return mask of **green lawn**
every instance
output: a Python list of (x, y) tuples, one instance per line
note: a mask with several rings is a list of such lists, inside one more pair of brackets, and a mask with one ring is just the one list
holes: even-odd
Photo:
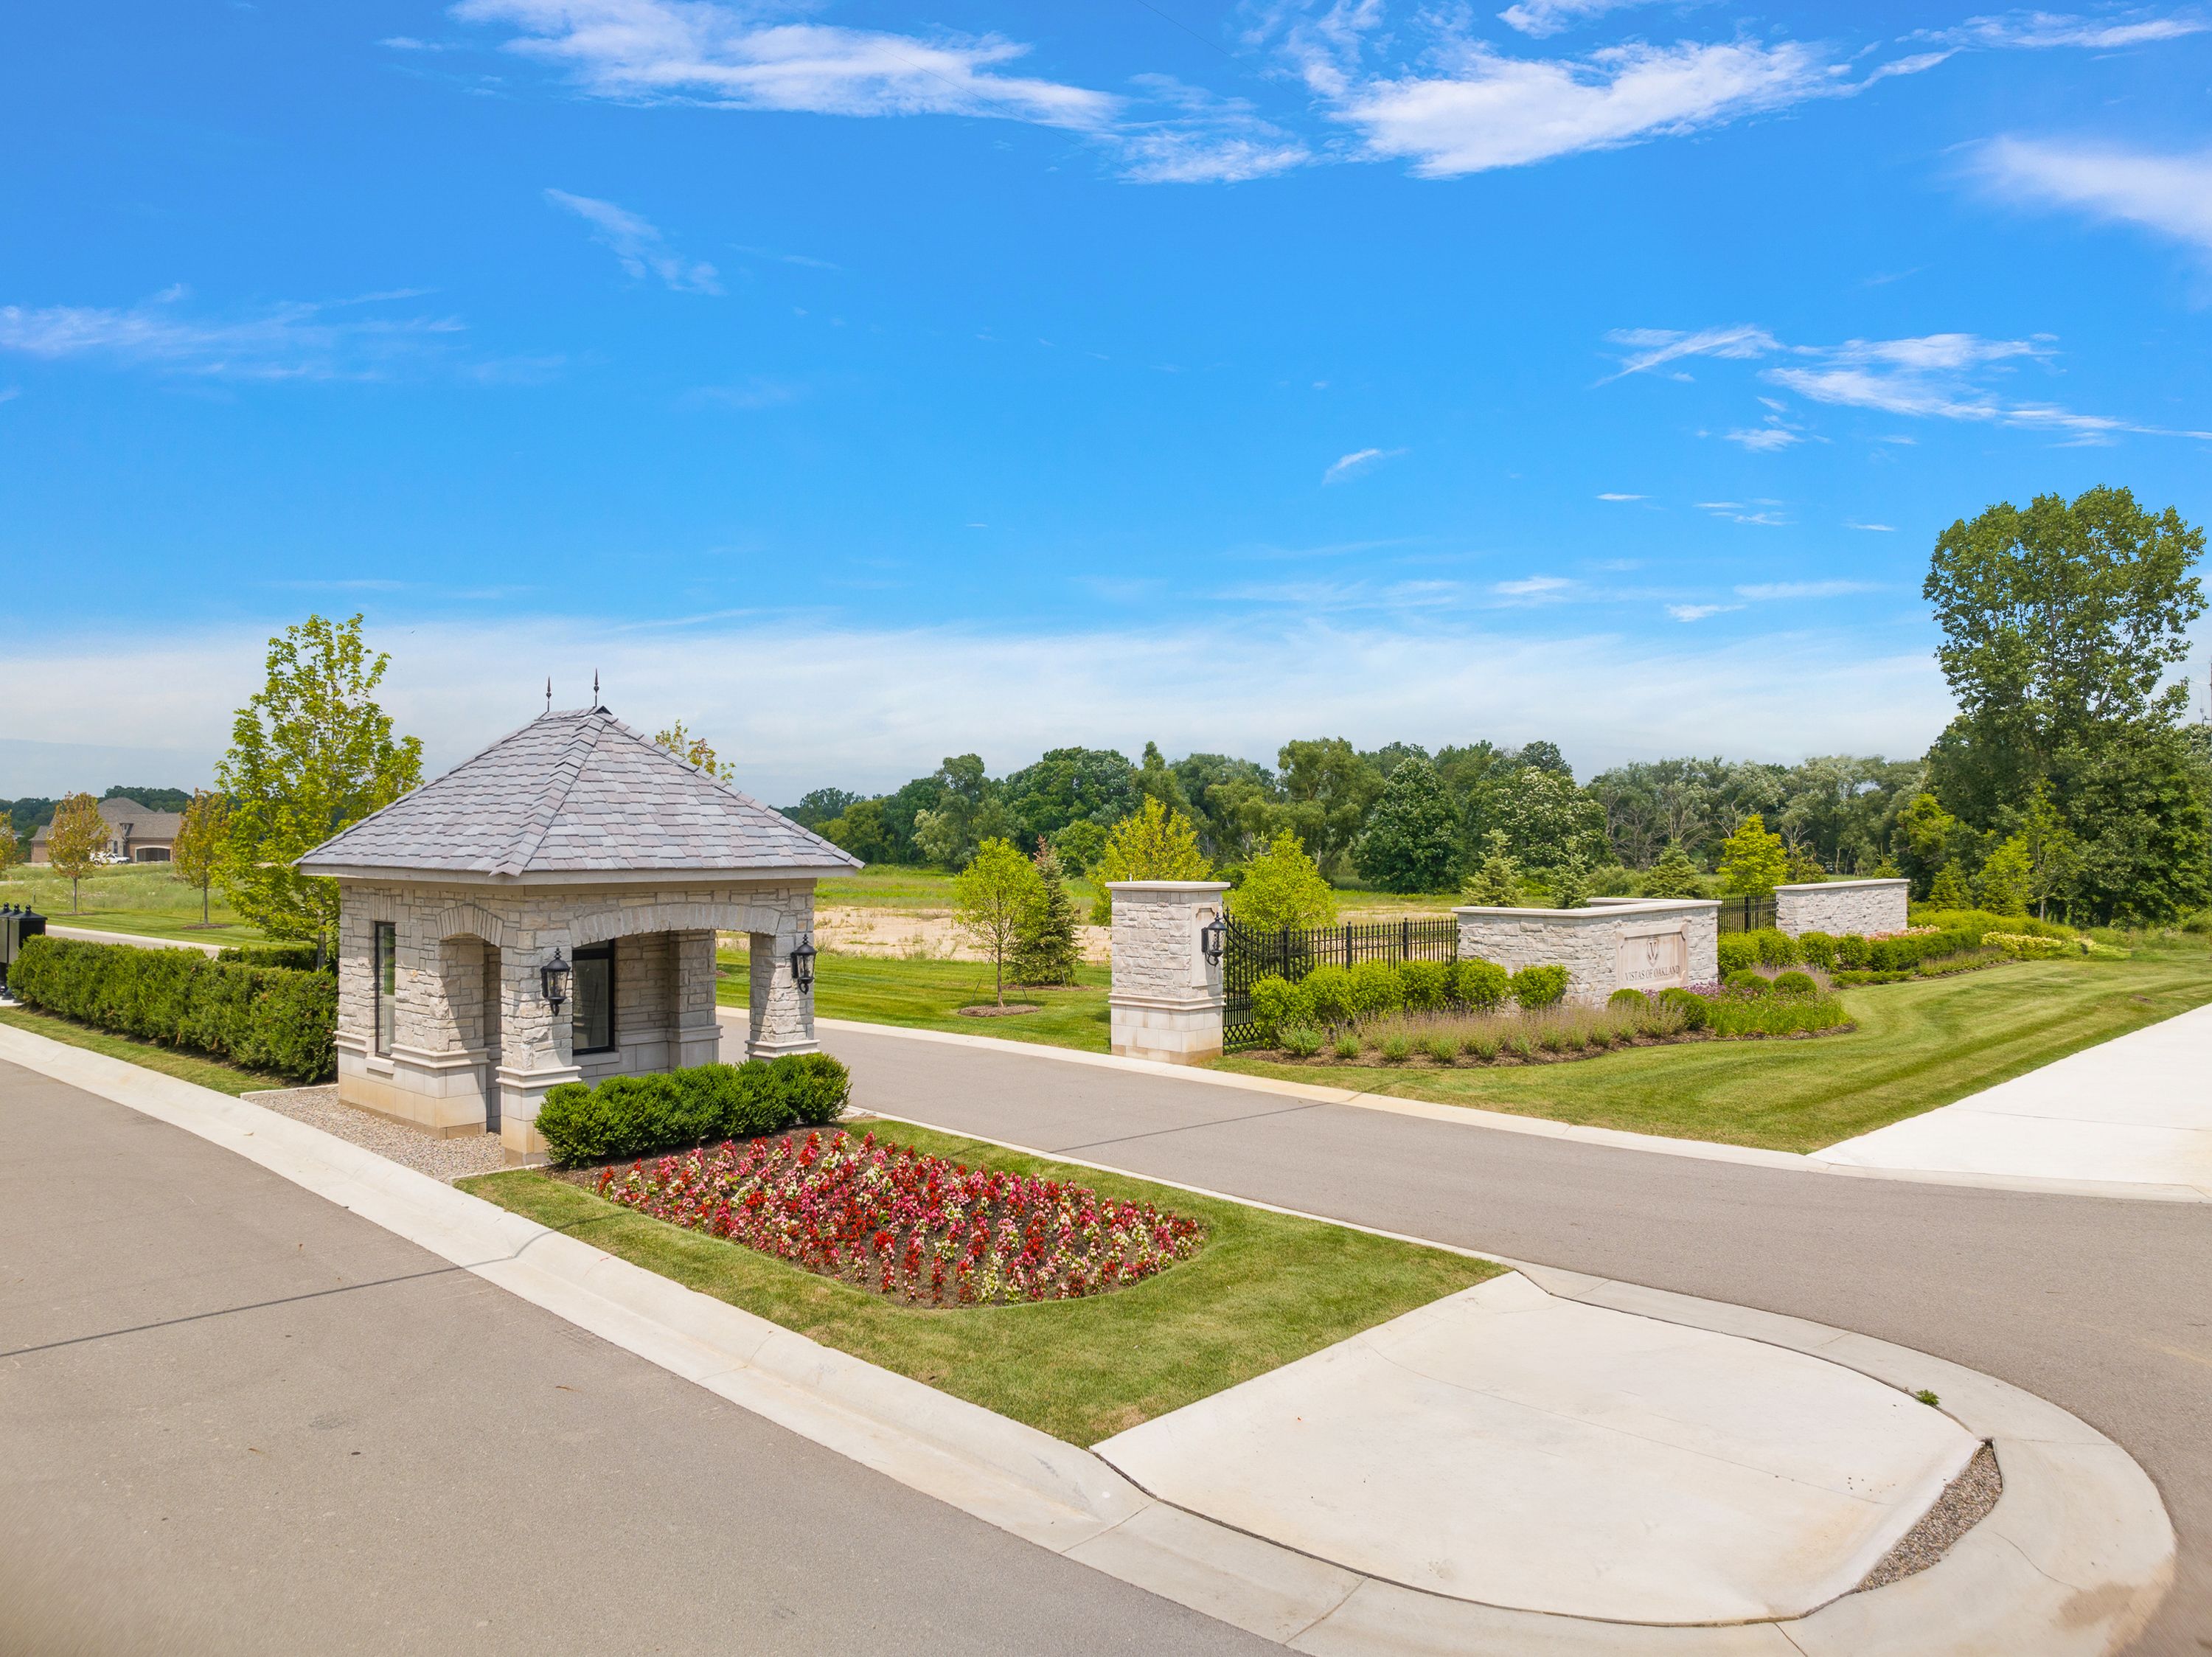
[(0, 903), (28, 904), (55, 925), (191, 941), (222, 943), (262, 941), (262, 932), (240, 920), (216, 892), (209, 906), (212, 929), (201, 928), (201, 894), (164, 865), (127, 865), (102, 868), (79, 881), (76, 906), (72, 913), (70, 881), (43, 866), (19, 865), (0, 874)]
[[(954, 876), (950, 871), (925, 866), (871, 865), (854, 875), (820, 880), (817, 891), (817, 906), (849, 905), (872, 909), (951, 911), (955, 905)], [(1075, 878), (1066, 882), (1080, 917), (1086, 918), (1097, 889), (1087, 879)]]
[(2131, 960), (2027, 962), (1926, 981), (1845, 990), (1842, 996), (1858, 1027), (1850, 1033), (1803, 1041), (1700, 1043), (1626, 1051), (1565, 1064), (1522, 1068), (1445, 1069), (1285, 1066), (1240, 1057), (1223, 1061), (1225, 1069), (1594, 1126), (1807, 1153), (1952, 1101), (2071, 1053), (2212, 1001), (2212, 958), (2201, 945), (2143, 945)]
[(56, 1015), (23, 1007), (0, 1008), (0, 1024), (50, 1038), (58, 1042), (105, 1055), (232, 1096), (260, 1090), (289, 1088), (300, 1084), (284, 1079), (245, 1069), (216, 1059), (163, 1046), (131, 1037), (100, 1031)]
[(1073, 1301), (951, 1310), (914, 1307), (807, 1272), (743, 1246), (647, 1218), (532, 1169), (463, 1180), (462, 1189), (818, 1341), (1083, 1446), (1298, 1358), (1502, 1270), (1490, 1263), (1021, 1154), (927, 1129), (884, 1123), (878, 1130), (899, 1142), (978, 1166), (1077, 1181), (1119, 1198), (1152, 1203), (1200, 1219), (1209, 1237), (1199, 1256), (1129, 1288)]
[[(1076, 988), (1007, 990), (1008, 1002), (1034, 1002), (1041, 1008), (1036, 1013), (985, 1018), (959, 1016), (957, 1008), (994, 1003), (992, 969), (988, 963), (878, 957), (824, 951), (817, 959), (815, 1002), (820, 1016), (981, 1035), (1104, 1052), (1109, 1048), (1108, 967), (1079, 966)], [(724, 1004), (744, 1006), (748, 999), (746, 952), (725, 950), (718, 954), (718, 999)]]

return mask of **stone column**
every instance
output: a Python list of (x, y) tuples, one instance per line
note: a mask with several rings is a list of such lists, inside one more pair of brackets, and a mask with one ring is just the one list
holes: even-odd
[(414, 936), (404, 924), (398, 935), (398, 991), (391, 1083), (407, 1118), (441, 1137), (483, 1132), (488, 1117), (482, 1039), (484, 944), (476, 936)]
[(501, 1061), (495, 1074), (500, 1094), (500, 1138), (510, 1162), (543, 1155), (548, 1148), (534, 1125), (546, 1092), (562, 1083), (582, 1079), (571, 1055), (572, 1002), (563, 1002), (557, 1014), (544, 999), (539, 971), (560, 949), (565, 958), (568, 941), (564, 929), (518, 933), (501, 952)]
[(720, 1061), (720, 1027), (716, 1017), (714, 955), (716, 935), (711, 930), (691, 930), (670, 934), (676, 962), (672, 1023), (674, 1026), (672, 1060), (679, 1069)]
[(796, 982), (790, 959), (791, 952), (808, 932), (749, 933), (750, 982), (748, 1057), (772, 1058), (784, 1054), (819, 1051), (813, 1025), (814, 1011), (812, 989), (802, 990)]
[(1111, 1051), (1117, 1055), (1189, 1064), (1219, 1056), (1223, 1051), (1224, 992), (1220, 963), (1205, 960), (1200, 929), (1222, 914), (1226, 883), (1212, 881), (1109, 881), (1112, 906), (1112, 977), (1109, 1003)]

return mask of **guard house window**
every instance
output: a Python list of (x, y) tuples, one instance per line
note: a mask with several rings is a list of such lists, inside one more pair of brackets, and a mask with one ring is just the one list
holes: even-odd
[(575, 1055), (604, 1051), (614, 1049), (614, 950), (612, 943), (576, 948), (574, 952), (572, 1051)]
[(393, 923), (374, 923), (374, 1051), (379, 1056), (390, 1056), (393, 1045), (396, 998), (396, 929)]

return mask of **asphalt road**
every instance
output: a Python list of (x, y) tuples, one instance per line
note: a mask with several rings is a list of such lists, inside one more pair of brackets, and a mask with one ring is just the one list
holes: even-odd
[(0, 1657), (122, 1657), (123, 1654), (483, 1653), (1266, 1653), (1278, 1648), (1016, 1539), (728, 1404), (225, 1151), (120, 1106), (0, 1063)]
[(823, 1045), (852, 1067), (859, 1106), (1359, 1223), (1645, 1285), (1810, 1319), (1927, 1351), (2009, 1380), (2071, 1410), (2126, 1447), (2159, 1485), (2180, 1538), (2179, 1580), (2138, 1652), (2197, 1657), (2212, 1649), (2212, 1207), (2003, 1192), (1774, 1170), (1615, 1149), (1054, 1061), (1007, 1046), (987, 1050), (843, 1029), (822, 1031)]

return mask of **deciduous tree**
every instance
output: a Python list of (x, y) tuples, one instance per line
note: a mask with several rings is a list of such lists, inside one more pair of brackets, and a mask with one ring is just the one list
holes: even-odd
[(1395, 765), (1355, 848), (1355, 860), (1361, 873), (1387, 892), (1432, 892), (1448, 889), (1458, 856), (1458, 816), (1442, 781), (1426, 758), (1407, 757)]
[(203, 928), (210, 925), (210, 889), (219, 871), (228, 839), (228, 803), (222, 795), (197, 789), (185, 812), (173, 845), (172, 863), (179, 876), (201, 891), (203, 898)]
[(983, 842), (968, 864), (955, 878), (955, 922), (957, 928), (988, 955), (994, 966), (995, 999), (1003, 1007), (1006, 968), (1016, 948), (1024, 917), (1036, 900), (1041, 882), (1036, 868), (1007, 839), (994, 838)]
[(313, 939), (325, 951), (335, 933), (338, 902), (336, 880), (301, 875), (291, 865), (298, 856), (420, 784), (420, 740), (393, 735), (392, 721), (374, 698), (390, 660), (367, 649), (358, 613), (342, 624), (316, 614), (269, 642), (266, 685), (235, 716), (231, 748), (217, 769), (216, 782), (232, 801), (228, 843), (217, 880), (242, 917), (277, 938)]
[(77, 793), (64, 796), (48, 832), (48, 860), (56, 871), (71, 879), (71, 913), (79, 912), (79, 880), (96, 867), (95, 859), (108, 845), (112, 833), (89, 793)]
[(1781, 837), (1765, 830), (1761, 814), (1753, 813), (1723, 844), (1718, 867), (1725, 894), (1761, 897), (1770, 896), (1786, 874), (1786, 851)]
[(734, 767), (719, 762), (715, 751), (703, 737), (691, 735), (680, 720), (654, 734), (654, 742), (720, 780), (734, 780)]
[(1229, 911), (1246, 928), (1263, 931), (1312, 927), (1333, 923), (1338, 911), (1334, 892), (1295, 835), (1285, 829), (1246, 865), (1243, 880), (1227, 896)]
[(1107, 883), (1127, 880), (1197, 880), (1210, 878), (1212, 866), (1199, 847), (1194, 825), (1183, 813), (1170, 812), (1157, 797), (1146, 797), (1140, 810), (1117, 825), (1109, 832), (1092, 874), (1098, 888), (1091, 912), (1092, 924), (1111, 923), (1111, 897)]

